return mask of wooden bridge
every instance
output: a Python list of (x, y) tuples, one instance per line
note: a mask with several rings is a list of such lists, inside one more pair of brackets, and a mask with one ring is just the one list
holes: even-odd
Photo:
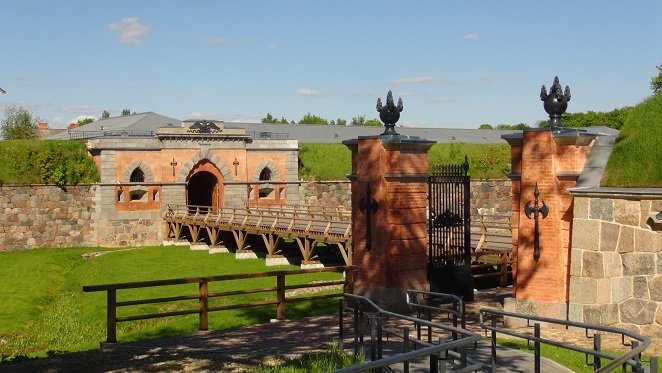
[(314, 262), (314, 251), (319, 243), (337, 247), (346, 265), (351, 265), (352, 260), (351, 237), (351, 211), (341, 208), (333, 209), (309, 206), (287, 206), (236, 208), (222, 208), (206, 206), (198, 206), (168, 205), (163, 218), (165, 240), (183, 241), (187, 240), (194, 244), (205, 243), (212, 247), (218, 246), (223, 232), (231, 232), (239, 252), (247, 250), (247, 235), (257, 235), (262, 237), (267, 251), (267, 257), (276, 257), (280, 252), (278, 248), (280, 242), (285, 239), (295, 240), (303, 257), (303, 265)]

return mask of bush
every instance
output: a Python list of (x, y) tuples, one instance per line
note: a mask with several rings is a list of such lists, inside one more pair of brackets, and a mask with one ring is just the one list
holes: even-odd
[(95, 163), (87, 154), (87, 150), (84, 141), (52, 141), (6, 140), (0, 142), (0, 181), (6, 183), (29, 184), (43, 183), (56, 185), (61, 187), (83, 183), (93, 183), (99, 181), (99, 175)]

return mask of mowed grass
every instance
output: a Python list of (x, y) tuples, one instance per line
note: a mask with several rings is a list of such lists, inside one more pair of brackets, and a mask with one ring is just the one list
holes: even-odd
[(662, 187), (662, 161), (660, 156), (662, 151), (662, 93), (649, 98), (636, 106), (632, 109), (622, 128), (608, 162), (602, 182), (602, 186), (619, 187)]
[[(470, 167), (469, 172), (472, 178), (479, 179), (505, 178), (509, 170), (510, 158), (510, 147), (505, 142), (501, 144), (472, 144), (462, 143), (436, 144), (432, 146), (428, 153), (430, 169), (436, 164), (455, 163), (462, 163), (466, 154)], [(343, 144), (302, 143), (299, 155), (300, 164), (299, 175), (305, 180), (346, 180), (346, 175), (351, 172), (351, 151)]]
[[(0, 360), (15, 356), (43, 356), (49, 351), (77, 351), (96, 348), (105, 340), (106, 292), (82, 293), (82, 285), (153, 280), (294, 269), (299, 268), (292, 266), (266, 267), (263, 259), (235, 260), (233, 254), (209, 254), (204, 251), (191, 251), (185, 247), (147, 247), (125, 250), (113, 250), (93, 248), (42, 249), (0, 253), (0, 266), (3, 270), (3, 280), (0, 284), (0, 299), (4, 300), (0, 312)], [(118, 324), (118, 341), (126, 341), (187, 333), (198, 329), (198, 315), (190, 315), (122, 323)], [(209, 315), (209, 329), (231, 328), (263, 322), (275, 317), (275, 305), (256, 308), (215, 312)], [(180, 295), (197, 295), (197, 284), (173, 286), (118, 291), (118, 301)], [(286, 316), (293, 319), (336, 311), (338, 301), (332, 300), (288, 304)], [(197, 300), (120, 308), (118, 316), (197, 308)], [(237, 289), (275, 287), (275, 277), (269, 277), (210, 284), (210, 293)], [(209, 306), (232, 303), (246, 303), (257, 300), (274, 299), (273, 293), (258, 293), (228, 298), (214, 298)], [(295, 276), (286, 280), (286, 285), (341, 278), (339, 272)], [(103, 251), (102, 255), (85, 261), (81, 254)]]

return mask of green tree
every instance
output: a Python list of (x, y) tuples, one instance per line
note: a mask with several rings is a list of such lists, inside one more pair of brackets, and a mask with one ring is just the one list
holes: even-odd
[(126, 109), (123, 109), (121, 114), (122, 116), (126, 116), (131, 115), (131, 110), (128, 108), (124, 108)]
[(347, 125), (347, 121), (345, 119), (339, 118), (335, 120), (332, 120), (328, 123), (331, 125), (345, 126)]
[(366, 115), (359, 115), (361, 116), (353, 117), (350, 123), (350, 125), (355, 126), (382, 126), (382, 125), (381, 121), (375, 118), (371, 119), (366, 119)]
[(83, 118), (78, 120), (77, 123), (79, 127), (91, 123), (95, 121), (95, 118), (91, 117), (86, 117), (88, 118)]
[(36, 129), (40, 120), (39, 117), (33, 117), (31, 113), (21, 106), (10, 105), (5, 108), (4, 113), (4, 118), (2, 119), (1, 132), (2, 137), (7, 140), (34, 139), (38, 137)]
[(301, 118), (298, 122), (298, 124), (305, 124), (324, 125), (328, 125), (328, 121), (320, 116), (314, 115), (309, 112)]
[(662, 92), (662, 64), (661, 64), (657, 66), (658, 72), (657, 76), (652, 77), (650, 85), (653, 92), (653, 94), (658, 94)]
[(101, 119), (106, 119), (110, 118), (110, 113), (108, 111), (104, 110), (101, 116)]
[(274, 123), (278, 123), (278, 121), (276, 117), (272, 116), (272, 114), (271, 113), (267, 113), (266, 116), (261, 119), (261, 123), (270, 124)]
[(487, 129), (491, 130), (494, 129), (492, 125), (490, 124), (484, 123), (486, 124), (481, 124), (479, 127), (479, 129)]

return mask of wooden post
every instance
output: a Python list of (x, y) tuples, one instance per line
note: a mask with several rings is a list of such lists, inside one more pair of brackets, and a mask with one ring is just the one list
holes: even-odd
[(199, 317), (199, 331), (208, 331), (208, 282), (204, 280), (199, 282), (199, 310), (200, 308)]
[(277, 314), (276, 318), (279, 320), (284, 320), (285, 316), (285, 274), (277, 274), (277, 302), (278, 300), (277, 309)]
[(116, 334), (116, 289), (108, 289), (107, 292), (107, 343), (117, 343)]

